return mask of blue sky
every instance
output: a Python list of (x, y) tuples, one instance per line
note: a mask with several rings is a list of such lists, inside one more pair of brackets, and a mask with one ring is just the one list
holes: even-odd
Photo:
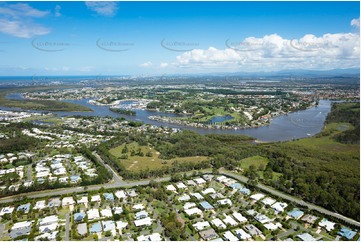
[(143, 75), (228, 72), (245, 72), (272, 71), (288, 69), (314, 69), (318, 70), (359, 67), (359, 2), (6, 2), (0, 2), (0, 75), (121, 75), (125, 74)]

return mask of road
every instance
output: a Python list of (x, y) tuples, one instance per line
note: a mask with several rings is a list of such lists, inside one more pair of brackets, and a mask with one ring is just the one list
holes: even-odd
[[(29, 198), (37, 198), (49, 196), (65, 195), (66, 194), (87, 192), (88, 191), (96, 191), (102, 188), (108, 189), (113, 188), (123, 188), (140, 186), (149, 184), (150, 181), (162, 182), (170, 180), (170, 176), (166, 176), (161, 178), (138, 180), (140, 181), (124, 181), (110, 166), (105, 163), (97, 153), (93, 153), (100, 162), (102, 162), (107, 169), (113, 173), (113, 179), (109, 183), (105, 184), (96, 185), (85, 187), (75, 187), (58, 189), (50, 190), (39, 191), (16, 195), (8, 197), (0, 198), (0, 203), (10, 203), (25, 196)], [(274, 195), (308, 208), (333, 217), (337, 218), (346, 222), (353, 225), (360, 226), (360, 222), (323, 208), (310, 203), (308, 203), (298, 198), (288, 195), (268, 186), (258, 183), (256, 186), (260, 189)], [(222, 169), (220, 169), (219, 173), (233, 178), (247, 184), (248, 178), (242, 175), (233, 173), (233, 172)], [(193, 174), (193, 171), (189, 172), (186, 172), (187, 176)]]

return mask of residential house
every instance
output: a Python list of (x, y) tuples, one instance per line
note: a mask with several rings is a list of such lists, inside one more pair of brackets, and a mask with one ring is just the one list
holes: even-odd
[(235, 236), (234, 235), (231, 231), (226, 231), (223, 235), (223, 237), (229, 241), (239, 241), (239, 239)]
[(199, 234), (203, 240), (207, 241), (215, 239), (219, 237), (218, 235), (213, 228), (210, 228), (210, 229), (202, 231), (199, 232)]
[(239, 221), (239, 223), (243, 223), (247, 221), (247, 218), (246, 218), (241, 214), (237, 212), (233, 212), (233, 214), (232, 214), (235, 219)]
[(187, 194), (186, 194), (182, 195), (182, 196), (178, 198), (178, 201), (186, 201), (190, 200), (190, 196)]
[(325, 218), (324, 218), (319, 222), (319, 226), (322, 227), (324, 227), (328, 232), (332, 231), (334, 229), (335, 223), (333, 222), (331, 222)]
[(296, 208), (293, 209), (293, 210), (287, 213), (288, 215), (289, 216), (297, 220), (301, 218), (304, 214), (304, 212)]
[(201, 202), (200, 204), (204, 210), (210, 210), (214, 208), (213, 206), (206, 201)]
[(85, 219), (86, 214), (83, 212), (78, 212), (80, 213), (75, 213), (74, 216), (74, 222), (79, 222), (83, 221), (84, 217)]
[(102, 217), (104, 218), (108, 218), (113, 216), (112, 212), (110, 208), (105, 208), (107, 209), (102, 209), (100, 212)]
[(87, 234), (87, 224), (85, 223), (80, 223), (82, 224), (78, 224), (77, 227), (77, 231), (79, 235), (84, 236)]
[(226, 229), (227, 227), (223, 222), (223, 221), (218, 218), (216, 218), (214, 219), (210, 222), (219, 229)]
[(28, 203), (18, 206), (17, 211), (21, 211), (25, 213), (28, 213), (30, 210), (31, 204), (29, 203)]
[(104, 193), (103, 195), (106, 201), (114, 202), (114, 197), (113, 193)]
[(136, 227), (145, 226), (151, 226), (152, 222), (152, 219), (148, 217), (145, 218), (136, 220), (134, 220), (134, 223)]
[(281, 213), (285, 211), (284, 210), (288, 205), (288, 204), (280, 202), (277, 202), (275, 203), (270, 207), (274, 209), (276, 213), (281, 212)]
[(148, 217), (148, 212), (147, 212), (144, 210), (141, 211), (136, 213), (135, 215), (135, 219), (138, 219), (136, 220), (141, 219)]
[(141, 235), (137, 237), (137, 241), (161, 241), (162, 239), (160, 234), (158, 233), (154, 233), (150, 235)]
[(45, 204), (45, 200), (40, 200), (42, 201), (37, 201), (34, 207), (33, 208), (33, 209), (37, 209), (41, 210), (47, 207), (46, 202)]
[(91, 224), (91, 225), (89, 229), (89, 232), (92, 233), (97, 233), (102, 232), (102, 227), (100, 222), (98, 222)]
[(313, 236), (308, 233), (304, 233), (296, 236), (303, 241), (316, 241), (316, 240)]
[(32, 225), (34, 221), (26, 221), (22, 222), (18, 222), (13, 225), (11, 229), (10, 234), (9, 233), (10, 238), (14, 239), (20, 236), (22, 236), (30, 234), (32, 227)]
[(250, 240), (252, 238), (251, 235), (250, 235), (241, 228), (242, 229), (239, 229), (235, 230), (235, 232), (238, 238), (242, 240)]
[(251, 236), (261, 236), (261, 235), (263, 236), (262, 232), (255, 226), (253, 224), (249, 224), (245, 226), (245, 229), (249, 232)]
[(198, 231), (204, 230), (205, 228), (210, 227), (210, 225), (208, 221), (200, 221), (198, 222), (193, 224), (193, 227)]
[(226, 215), (224, 220), (223, 218), (223, 221), (225, 224), (229, 224), (231, 226), (237, 226), (238, 224), (231, 216), (227, 215)]
[(91, 209), (87, 211), (88, 220), (95, 220), (100, 218), (99, 211), (98, 209)]

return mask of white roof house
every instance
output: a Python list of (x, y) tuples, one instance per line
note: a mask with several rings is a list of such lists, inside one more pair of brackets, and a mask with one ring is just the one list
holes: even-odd
[(128, 223), (129, 222), (117, 221), (116, 224), (116, 228), (120, 230), (121, 230), (127, 227)]
[(40, 219), (39, 220), (39, 229), (40, 233), (44, 233), (57, 230), (58, 224), (58, 216), (54, 215), (50, 216), (48, 216), (44, 218)]
[(138, 237), (137, 238), (138, 241), (161, 241), (162, 239), (160, 234), (158, 233), (154, 233), (150, 235), (142, 235)]
[(72, 198), (74, 197), (64, 197), (62, 200), (62, 206), (74, 205), (75, 203), (74, 199)]
[(115, 222), (111, 220), (106, 220), (108, 221), (101, 221), (103, 229), (104, 232), (108, 231), (115, 230), (116, 226), (115, 227)]
[(334, 229), (335, 223), (328, 220), (324, 218), (319, 222), (319, 226), (323, 227), (328, 231), (330, 231)]
[(57, 221), (56, 223), (49, 224), (45, 225), (39, 226), (39, 232), (41, 233), (45, 233), (51, 231), (55, 231), (57, 229), (58, 225)]
[(233, 214), (232, 214), (235, 219), (237, 220), (241, 223), (248, 221), (246, 220), (248, 219), (241, 214), (237, 212), (233, 212)]
[(188, 179), (187, 184), (193, 186), (197, 186), (197, 185), (193, 180), (189, 180)]
[(123, 190), (119, 190), (114, 193), (117, 198), (119, 199), (123, 199), (127, 198), (127, 195), (125, 191)]
[(217, 203), (221, 205), (226, 205), (229, 204), (227, 205), (232, 205), (232, 201), (231, 200), (227, 198), (227, 199), (218, 200)]
[(229, 241), (239, 241), (239, 240), (236, 236), (235, 237), (231, 231), (227, 231), (222, 235)]
[(190, 196), (187, 194), (185, 194), (178, 198), (179, 201), (186, 201), (190, 200)]
[(186, 202), (183, 207), (184, 210), (192, 208), (192, 207), (196, 207), (196, 204), (193, 202)]
[(252, 195), (251, 194), (250, 198), (257, 201), (265, 197), (265, 195), (260, 193), (257, 193)]
[(175, 185), (180, 189), (187, 189), (187, 186), (182, 182), (180, 182)]
[(266, 205), (271, 205), (275, 203), (277, 201), (274, 199), (269, 197), (265, 197), (267, 198), (264, 198), (261, 202)]
[(39, 225), (44, 225), (48, 224), (57, 223), (58, 221), (58, 216), (54, 215), (50, 215), (52, 216), (49, 216), (39, 219)]
[(201, 185), (206, 183), (206, 181), (202, 178), (194, 178), (196, 179), (192, 179), (199, 185)]
[(186, 214), (190, 216), (196, 214), (202, 215), (203, 214), (202, 210), (198, 209), (200, 208), (195, 207), (194, 208), (186, 209), (184, 211)]
[(166, 189), (173, 192), (176, 192), (176, 187), (175, 189), (174, 185), (171, 184), (167, 186)]
[(123, 208), (121, 207), (113, 207), (113, 213), (116, 214), (121, 214), (123, 212)]
[(24, 228), (32, 226), (32, 223), (35, 221), (25, 221), (23, 222), (18, 222), (13, 225), (12, 230), (15, 230)]
[(216, 178), (217, 181), (222, 182), (226, 179), (227, 179), (227, 177), (223, 175), (219, 176)]
[(196, 230), (200, 231), (208, 227), (210, 227), (210, 226), (209, 222), (205, 221), (201, 221), (203, 222), (198, 222), (194, 224), (193, 225), (194, 228), (196, 228)]
[(217, 228), (226, 229), (227, 226), (223, 223), (223, 221), (218, 218), (216, 218), (212, 220), (211, 223), (215, 225)]
[(45, 200), (40, 200), (42, 201), (37, 201), (33, 209), (43, 209), (47, 207), (46, 202), (45, 204)]
[(278, 221), (277, 223), (273, 224), (275, 223), (270, 223), (264, 224), (264, 227), (267, 229), (272, 231), (282, 227), (282, 226)]
[(88, 197), (87, 196), (83, 196), (83, 197), (80, 198), (82, 199), (77, 200), (77, 203), (80, 204), (87, 204), (88, 202)]
[(100, 212), (102, 217), (112, 217), (113, 216), (112, 213), (111, 209), (105, 208), (107, 209), (102, 209)]
[(152, 219), (149, 217), (147, 217), (142, 219), (136, 220), (134, 220), (134, 223), (136, 227), (143, 226), (151, 226), (152, 222)]
[(199, 193), (192, 193), (189, 195), (193, 196), (199, 200), (203, 200), (205, 198)]
[(0, 212), (0, 216), (4, 215), (5, 214), (9, 214), (13, 212), (14, 211), (14, 207), (11, 207), (10, 206), (2, 208)]
[(246, 232), (242, 229), (239, 229), (235, 230), (235, 232), (239, 239), (244, 240), (248, 240), (252, 238), (251, 235)]
[(100, 195), (95, 195), (91, 197), (91, 202), (100, 202), (101, 200), (101, 199)]
[(202, 194), (206, 195), (207, 194), (213, 193), (215, 193), (217, 192), (213, 189), (215, 188), (208, 188), (204, 190), (203, 189)]
[(277, 202), (275, 203), (271, 206), (276, 212), (284, 212), (284, 209), (289, 205), (286, 203)]
[(91, 209), (87, 211), (88, 220), (100, 219), (98, 218), (100, 218), (99, 211), (98, 209)]
[(226, 224), (230, 224), (228, 225), (235, 226), (239, 224), (231, 217), (232, 216), (227, 215), (226, 215), (224, 220), (223, 218), (223, 222)]

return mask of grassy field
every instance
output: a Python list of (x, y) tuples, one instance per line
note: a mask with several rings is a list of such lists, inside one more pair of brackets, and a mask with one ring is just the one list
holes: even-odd
[[(258, 156), (254, 156), (243, 159), (240, 162), (240, 166), (243, 170), (247, 170), (252, 165), (254, 165), (258, 171), (257, 172), (257, 173), (262, 180), (263, 178), (263, 171), (259, 170), (259, 169), (261, 165), (263, 166), (263, 170), (265, 169), (269, 161), (267, 158), (260, 156), (256, 155)], [(282, 175), (281, 173), (273, 172), (272, 173), (273, 179), (277, 179), (278, 178)]]
[(81, 105), (66, 102), (51, 100), (10, 100), (5, 98), (6, 94), (12, 93), (27, 92), (43, 90), (55, 89), (65, 88), (60, 86), (49, 87), (49, 86), (45, 87), (39, 86), (41, 87), (33, 87), (25, 88), (27, 87), (16, 88), (12, 88), (0, 91), (0, 106), (19, 108), (26, 110), (33, 110), (56, 111), (70, 111), (68, 112), (77, 111), (93, 111), (89, 108)]
[(255, 169), (259, 169), (259, 168), (262, 164), (264, 168), (265, 167), (266, 167), (268, 163), (269, 162), (267, 158), (260, 156), (253, 156), (244, 159), (240, 161), (240, 167), (244, 169), (249, 169), (250, 166), (253, 165), (257, 168)]
[[(158, 169), (165, 166), (171, 166), (175, 161), (180, 162), (197, 162), (207, 160), (207, 157), (203, 156), (185, 157), (181, 157), (168, 160), (164, 160), (159, 158), (160, 153), (153, 148), (148, 146), (140, 146), (135, 142), (127, 145), (128, 149), (128, 159), (120, 159), (125, 168), (131, 171), (137, 171), (147, 169), (147, 168), (151, 170), (154, 169)], [(122, 151), (125, 145), (124, 144), (117, 147), (110, 149), (110, 153), (118, 158), (122, 156)], [(135, 152), (139, 150), (139, 147), (144, 154), (144, 156), (137, 155), (133, 156), (130, 155), (132, 148)], [(148, 152), (152, 152), (152, 157), (145, 156)]]

